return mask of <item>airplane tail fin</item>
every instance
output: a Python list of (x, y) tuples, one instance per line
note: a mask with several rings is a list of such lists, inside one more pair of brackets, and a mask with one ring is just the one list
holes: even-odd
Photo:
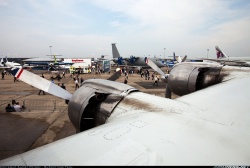
[(217, 46), (215, 46), (216, 53), (217, 55), (217, 59), (220, 58), (227, 58), (228, 56)]
[(177, 61), (175, 54), (175, 52), (173, 52), (173, 55), (174, 61)]
[(54, 53), (53, 58), (54, 56), (54, 63), (57, 63), (56, 57)]
[(112, 43), (112, 50), (113, 58), (120, 58), (121, 57), (117, 49), (116, 44), (117, 43)]
[(4, 66), (4, 61), (2, 57), (1, 59), (1, 63), (0, 61), (1, 66)]

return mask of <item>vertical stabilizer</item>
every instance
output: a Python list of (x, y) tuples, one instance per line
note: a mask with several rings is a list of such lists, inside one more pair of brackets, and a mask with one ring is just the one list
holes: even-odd
[(173, 52), (173, 57), (174, 61), (177, 61), (175, 54), (175, 52)]
[(227, 58), (228, 56), (217, 46), (215, 46), (217, 57), (217, 59), (222, 58)]
[(4, 65), (4, 61), (2, 56), (1, 60), (0, 65), (1, 66), (3, 67)]
[(56, 55), (54, 53), (53, 57), (54, 55), (54, 63), (57, 63)]
[(7, 55), (6, 57), (6, 62), (8, 62)]
[(112, 50), (113, 58), (120, 58), (120, 55), (117, 49), (116, 44), (117, 43), (112, 43)]

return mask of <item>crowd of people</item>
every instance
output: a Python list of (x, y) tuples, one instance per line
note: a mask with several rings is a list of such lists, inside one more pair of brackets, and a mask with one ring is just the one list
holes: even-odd
[[(143, 71), (143, 69), (141, 69), (137, 71), (137, 74), (140, 74), (141, 78), (145, 77), (145, 80), (150, 80), (150, 78), (151, 78), (153, 82), (153, 86), (159, 86), (159, 78), (155, 73), (154, 71), (150, 77), (150, 73), (148, 69), (147, 69)], [(122, 69), (122, 75), (123, 73), (125, 77), (124, 79), (124, 83), (127, 84), (128, 82), (128, 76), (132, 76), (134, 73), (134, 72), (131, 68), (127, 73), (126, 69)]]
[(6, 112), (20, 112), (24, 110), (25, 110), (25, 106), (23, 104), (22, 106), (18, 103), (20, 102), (17, 102), (14, 100), (13, 99), (11, 104), (9, 103), (5, 108)]

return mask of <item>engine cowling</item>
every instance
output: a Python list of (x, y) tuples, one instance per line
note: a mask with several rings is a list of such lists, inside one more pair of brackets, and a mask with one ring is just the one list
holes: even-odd
[(175, 66), (173, 68), (170, 72), (167, 81), (168, 88), (174, 93), (180, 96), (199, 90), (207, 87), (217, 83), (221, 82), (222, 78), (222, 77), (220, 73), (223, 66), (224, 65), (207, 63), (197, 62), (197, 64), (185, 62), (185, 63), (178, 64)]
[(73, 94), (71, 99), (68, 104), (68, 113), (69, 117), (75, 128), (77, 132), (80, 132), (94, 127), (99, 125), (104, 124), (111, 114), (113, 110), (116, 106), (125, 96), (131, 92), (138, 91), (138, 90), (128, 85), (122, 83), (116, 82), (112, 82), (107, 80), (99, 79), (90, 79), (83, 82), (80, 88)]

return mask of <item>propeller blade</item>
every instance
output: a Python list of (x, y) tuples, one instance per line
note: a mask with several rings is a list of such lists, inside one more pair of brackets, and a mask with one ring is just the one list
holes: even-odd
[(121, 75), (121, 70), (117, 70), (112, 76), (107, 79), (107, 80), (114, 81), (118, 79)]
[(59, 86), (41, 77), (23, 69), (17, 68), (11, 70), (12, 75), (24, 82), (35, 87), (51, 94), (58, 97), (68, 100), (70, 100), (72, 96), (72, 94), (67, 91)]
[(136, 61), (136, 57), (132, 55), (131, 57), (130, 55), (130, 58), (128, 60), (130, 64), (134, 64)]
[(158, 72), (160, 74), (165, 77), (167, 75), (163, 73), (163, 72), (154, 62), (147, 58), (146, 62), (153, 70)]
[(186, 60), (187, 56), (188, 55), (185, 55), (182, 60), (181, 62), (184, 62)]
[(122, 65), (123, 63), (123, 58), (121, 57), (119, 57), (117, 61), (119, 65)]
[(146, 58), (146, 63), (155, 71), (157, 71), (160, 75), (161, 73), (161, 80), (166, 83), (167, 83), (167, 81), (169, 74), (164, 74), (162, 70), (151, 60), (146, 57), (145, 60)]

